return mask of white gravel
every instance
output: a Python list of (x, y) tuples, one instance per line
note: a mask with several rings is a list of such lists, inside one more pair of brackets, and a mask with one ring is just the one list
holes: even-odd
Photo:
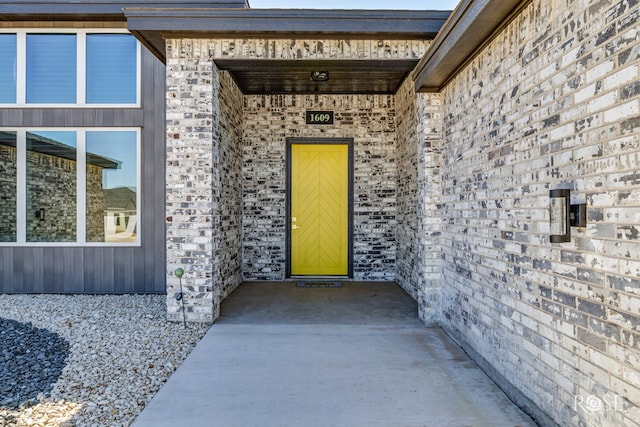
[(33, 325), (57, 333), (70, 343), (70, 352), (67, 364), (49, 396), (40, 395), (36, 404), (26, 404), (15, 410), (0, 408), (0, 426), (129, 426), (209, 328), (209, 324), (189, 323), (185, 329), (182, 323), (166, 322), (165, 295), (0, 295), (0, 316)]

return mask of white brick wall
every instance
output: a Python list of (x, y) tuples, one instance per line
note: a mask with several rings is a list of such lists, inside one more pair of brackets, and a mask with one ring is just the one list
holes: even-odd
[[(214, 320), (220, 300), (238, 284), (241, 270), (246, 279), (281, 280), (285, 275), (285, 150), (287, 137), (353, 137), (355, 150), (354, 267), (356, 279), (396, 279), (419, 303), (421, 317), (426, 323), (438, 322), (470, 346), (502, 376), (561, 425), (639, 425), (640, 415), (640, 156), (640, 43), (637, 36), (639, 6), (637, 0), (534, 0), (439, 94), (415, 94), (409, 80), (395, 96), (241, 96), (229, 77), (217, 71), (210, 57), (279, 58), (418, 58), (427, 48), (427, 42), (339, 40), (188, 40), (167, 42), (167, 218), (168, 299), (170, 320), (180, 319), (173, 268), (186, 266), (188, 319)], [(572, 188), (574, 201), (588, 204), (588, 225), (574, 230), (571, 243), (549, 244), (549, 188)], [(304, 126), (305, 109), (330, 109), (336, 112), (336, 124), (323, 127)], [(616, 401), (614, 407), (597, 408), (581, 405), (590, 397), (592, 403)]]
[[(285, 240), (286, 214), (286, 138), (354, 138), (354, 232), (353, 236), (354, 258), (354, 278), (360, 280), (393, 280), (395, 276), (396, 244), (395, 232), (396, 222), (395, 103), (394, 96), (379, 95), (355, 96), (305, 95), (245, 96), (243, 190), (243, 228), (244, 232), (243, 253), (243, 275), (246, 280), (283, 280), (286, 276)], [(334, 125), (305, 126), (305, 110), (331, 110), (335, 112)]]
[(397, 206), (398, 216), (396, 234), (397, 243), (396, 268), (396, 282), (406, 290), (419, 304), (419, 316), (427, 325), (435, 324), (439, 318), (440, 308), (440, 255), (441, 251), (440, 244), (441, 220), (440, 211), (441, 180), (439, 166), (441, 161), (442, 119), (442, 103), (440, 94), (415, 94), (413, 79), (407, 79), (396, 95), (398, 107), (397, 115), (398, 121), (396, 136), (397, 144), (396, 156), (397, 172)]
[[(169, 320), (181, 320), (183, 304), (186, 320), (211, 322), (218, 317), (220, 300), (239, 284), (241, 259), (241, 155), (242, 97), (229, 75), (219, 73), (206, 49), (200, 49), (201, 43), (187, 40), (167, 40), (167, 169), (166, 173), (167, 259), (167, 303)], [(177, 266), (186, 270), (182, 282), (183, 299), (178, 302), (175, 297), (180, 291), (180, 281), (173, 275)]]
[[(560, 425), (637, 426), (640, 422), (640, 174), (640, 90), (638, 68), (640, 44), (636, 35), (639, 12), (638, 1), (535, 0), (444, 89), (444, 130), (442, 174), (442, 324), (472, 347), (502, 375)], [(571, 243), (549, 244), (549, 188), (573, 188), (572, 201), (588, 204), (588, 226), (583, 229), (574, 228)], [(598, 407), (577, 404), (590, 398), (593, 404), (616, 400), (617, 406)]]

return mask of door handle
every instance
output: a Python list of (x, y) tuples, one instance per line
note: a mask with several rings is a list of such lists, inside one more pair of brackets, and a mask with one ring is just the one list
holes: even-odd
[(301, 228), (300, 226), (293, 224), (292, 223), (292, 228), (293, 230)]

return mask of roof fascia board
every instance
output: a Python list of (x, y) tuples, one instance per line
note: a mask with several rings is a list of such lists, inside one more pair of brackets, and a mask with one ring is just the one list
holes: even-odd
[(462, 0), (440, 31), (414, 71), (413, 76), (416, 91), (423, 92), (439, 92), (467, 63), (471, 61), (486, 44), (532, 0)]
[(136, 35), (155, 55), (164, 60), (164, 39), (172, 37), (261, 37), (284, 38), (297, 37), (328, 38), (348, 37), (360, 39), (372, 38), (399, 39), (430, 39), (436, 35), (449, 16), (450, 11), (405, 11), (383, 10), (319, 10), (297, 9), (243, 9), (125, 8), (124, 13), (127, 19), (129, 31)]
[(185, 1), (169, 0), (87, 0), (80, 1), (73, 0), (0, 0), (0, 20), (4, 21), (19, 20), (62, 20), (66, 19), (103, 20), (116, 19), (121, 21), (125, 20), (123, 9), (127, 7), (180, 8), (232, 8), (241, 9), (249, 7), (247, 0), (224, 0), (220, 1), (192, 0)]
[(155, 30), (169, 32), (197, 32), (209, 35), (219, 33), (229, 34), (238, 33), (249, 35), (253, 33), (274, 34), (347, 34), (354, 33), (365, 34), (369, 33), (391, 35), (418, 35), (424, 38), (435, 36), (451, 13), (447, 11), (404, 11), (382, 10), (317, 10), (295, 9), (234, 9), (134, 8), (129, 7), (124, 9), (125, 16), (131, 22), (130, 28), (134, 30)]

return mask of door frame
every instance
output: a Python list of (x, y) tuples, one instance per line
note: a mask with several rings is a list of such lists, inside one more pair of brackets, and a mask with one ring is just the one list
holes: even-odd
[[(286, 278), (299, 277), (316, 277), (314, 276), (292, 276), (291, 271), (292, 248), (291, 239), (291, 221), (292, 173), (291, 169), (292, 163), (292, 145), (297, 144), (318, 144), (327, 145), (332, 144), (343, 145), (347, 145), (348, 149), (348, 261), (348, 278), (353, 278), (353, 204), (354, 182), (354, 173), (353, 138), (319, 138), (308, 137), (304, 138), (286, 138), (286, 215), (285, 222), (286, 258)], [(325, 276), (328, 277), (345, 277), (343, 276)]]

